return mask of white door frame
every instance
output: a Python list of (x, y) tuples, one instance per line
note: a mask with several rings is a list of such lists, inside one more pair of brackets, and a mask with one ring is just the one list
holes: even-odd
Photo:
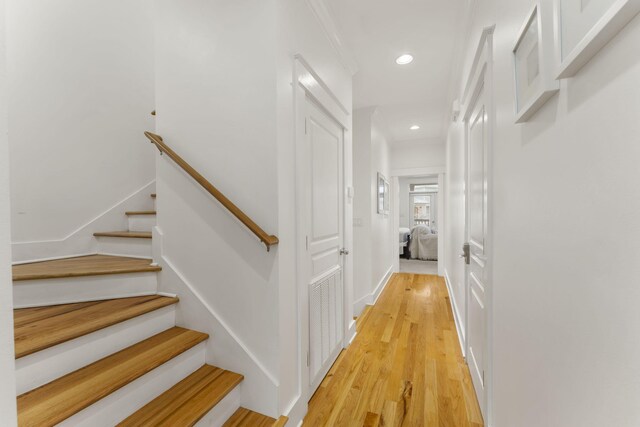
[[(353, 245), (352, 165), (352, 118), (349, 111), (338, 99), (313, 70), (301, 55), (295, 55), (293, 88), (294, 94), (296, 165), (296, 258), (297, 262), (296, 273), (296, 290), (298, 297), (298, 328), (299, 348), (300, 402), (306, 409), (308, 401), (311, 397), (309, 391), (310, 383), (308, 362), (309, 336), (309, 295), (308, 290), (309, 274), (306, 256), (306, 237), (309, 233), (304, 204), (302, 202), (308, 194), (308, 188), (304, 188), (306, 180), (302, 179), (306, 172), (306, 160), (308, 153), (303, 149), (306, 138), (305, 132), (306, 102), (307, 97), (311, 98), (333, 119), (344, 129), (343, 157), (344, 169), (343, 173), (344, 189), (344, 247), (351, 252)], [(352, 254), (343, 257), (343, 298), (344, 308), (343, 347), (346, 348), (356, 335), (355, 322), (353, 318), (353, 267)]]
[[(493, 81), (493, 34), (495, 25), (484, 29), (480, 38), (469, 77), (466, 84), (464, 94), (463, 121), (465, 125), (465, 200), (469, 201), (469, 178), (468, 174), (469, 164), (469, 145), (468, 122), (480, 91), (484, 87), (487, 109), (489, 116), (487, 123), (488, 130), (487, 155), (487, 232), (485, 246), (488, 259), (486, 265), (489, 282), (486, 295), (486, 309), (487, 317), (485, 341), (487, 361), (485, 375), (485, 404), (482, 410), (485, 420), (485, 425), (489, 426), (493, 424), (492, 406), (493, 400), (493, 278), (493, 211), (492, 207), (493, 193), (493, 176), (492, 155), (494, 136), (495, 111)], [(468, 281), (468, 273), (465, 266), (465, 329), (466, 333), (465, 346), (465, 355), (469, 354), (469, 341), (468, 337), (469, 323), (470, 287)], [(465, 201), (465, 242), (468, 236), (469, 206)]]

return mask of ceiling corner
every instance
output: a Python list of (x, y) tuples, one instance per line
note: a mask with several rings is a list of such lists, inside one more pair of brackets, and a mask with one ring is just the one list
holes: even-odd
[(353, 77), (359, 70), (355, 56), (349, 47), (345, 44), (343, 36), (339, 28), (331, 10), (324, 0), (306, 0), (307, 4), (320, 24), (334, 49), (338, 55), (343, 66), (350, 72)]

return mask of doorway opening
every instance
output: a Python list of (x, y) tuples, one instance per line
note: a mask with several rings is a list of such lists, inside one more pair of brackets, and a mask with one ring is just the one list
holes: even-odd
[(397, 182), (398, 195), (397, 199), (398, 241), (398, 272), (438, 275), (443, 242), (440, 234), (443, 211), (442, 187), (439, 174), (430, 175), (398, 177)]

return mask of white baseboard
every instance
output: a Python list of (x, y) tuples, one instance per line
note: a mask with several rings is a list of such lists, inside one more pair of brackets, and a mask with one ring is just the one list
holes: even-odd
[(393, 267), (391, 265), (379, 282), (371, 296), (371, 301), (370, 305), (375, 305), (379, 297), (391, 278), (393, 271)]
[(155, 192), (155, 181), (152, 181), (103, 212), (65, 237), (58, 239), (38, 241), (18, 242), (12, 242), (12, 259), (14, 264), (64, 258), (97, 253), (98, 249), (98, 243), (92, 233), (103, 231), (111, 231), (126, 230), (128, 226), (125, 212), (131, 210), (140, 210), (152, 205), (151, 193)]
[(371, 299), (371, 294), (368, 294), (354, 302), (354, 316), (358, 317), (359, 316), (360, 316), (365, 307), (370, 303)]
[(353, 311), (354, 309), (354, 316), (359, 316), (367, 305), (374, 305), (384, 289), (388, 283), (394, 271), (393, 265), (391, 265), (376, 286), (373, 292), (369, 294), (362, 297), (354, 302)]
[(448, 272), (445, 267), (444, 275), (445, 281), (449, 295), (451, 304), (451, 308), (454, 316), (454, 320), (461, 349), (463, 357), (467, 357), (466, 356), (465, 348), (466, 350), (465, 341), (466, 341), (464, 328), (462, 326), (462, 321), (455, 298), (455, 294), (453, 292)]

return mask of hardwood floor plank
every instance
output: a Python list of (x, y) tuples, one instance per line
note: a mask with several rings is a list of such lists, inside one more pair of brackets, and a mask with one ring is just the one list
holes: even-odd
[(374, 307), (367, 308), (358, 320), (358, 334), (349, 348), (342, 353), (309, 403), (309, 410), (304, 422), (304, 426), (427, 426), (482, 427), (483, 423), (467, 367), (463, 359), (444, 280), (436, 276), (408, 274), (395, 274)]
[(15, 324), (14, 328), (15, 354), (16, 359), (116, 324), (170, 305), (177, 303), (179, 299), (153, 295), (152, 296), (134, 297), (83, 303), (67, 304), (55, 306), (20, 309), (14, 310)]
[(87, 255), (89, 256), (76, 257), (16, 265), (13, 266), (13, 281), (65, 278), (98, 275), (151, 272), (160, 271), (161, 267), (151, 265), (151, 260), (138, 258), (103, 255)]

